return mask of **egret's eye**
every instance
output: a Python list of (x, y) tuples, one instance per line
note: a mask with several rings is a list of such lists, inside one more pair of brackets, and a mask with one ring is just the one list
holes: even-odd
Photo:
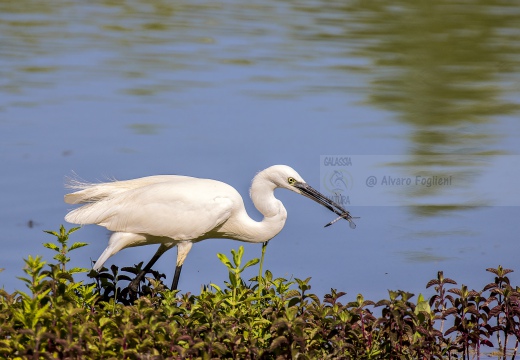
[(293, 185), (297, 182), (296, 181), (293, 177), (289, 177), (288, 179), (288, 183), (291, 185)]

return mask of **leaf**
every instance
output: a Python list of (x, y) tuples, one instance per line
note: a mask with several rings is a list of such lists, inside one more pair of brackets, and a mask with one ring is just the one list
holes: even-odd
[(44, 243), (43, 245), (44, 247), (55, 251), (60, 252), (60, 248), (56, 245), (52, 243)]
[[(125, 267), (121, 268), (121, 269), (122, 272), (126, 272), (130, 273), (134, 275), (137, 275), (140, 271), (140, 266), (135, 266), (133, 267)], [(113, 270), (111, 266), (112, 272)], [(117, 270), (116, 271), (117, 273)]]
[(74, 280), (71, 274), (67, 272), (61, 272), (60, 274), (59, 272), (58, 279), (63, 279), (68, 280), (72, 283)]
[(415, 310), (415, 314), (417, 314), (420, 312), (425, 312), (429, 314), (431, 313), (431, 309), (429, 305), (428, 301), (425, 300), (422, 294), (419, 294), (417, 304)]
[(502, 311), (502, 305), (497, 305), (489, 311), (489, 314), (488, 314), (490, 318), (499, 315)]
[(55, 237), (59, 237), (59, 234), (57, 232), (48, 230), (44, 230), (44, 232), (55, 236)]
[(342, 297), (348, 293), (344, 292), (341, 291), (336, 294), (336, 299), (340, 299), (338, 298)]
[(68, 234), (71, 234), (76, 231), (80, 229), (82, 227), (80, 226), (76, 227), (74, 227), (70, 229), (69, 228)]
[(115, 326), (115, 322), (110, 318), (104, 317), (100, 319), (99, 320), (99, 324), (101, 328), (105, 327), (106, 324), (110, 325)]
[(441, 313), (445, 316), (448, 315), (455, 314), (457, 313), (457, 309), (453, 307), (448, 309), (447, 309)]
[(499, 286), (495, 283), (490, 283), (488, 284), (484, 287), (482, 291), (485, 291), (496, 288), (497, 287)]
[(317, 304), (321, 303), (320, 302), (319, 298), (314, 294), (310, 294), (306, 296), (311, 299), (312, 299), (313, 302)]
[(255, 258), (249, 261), (244, 265), (240, 271), (241, 272), (245, 269), (249, 267), (258, 264), (260, 260), (257, 258)]
[(78, 273), (91, 271), (89, 269), (77, 267), (75, 267), (73, 268), (69, 270), (68, 269), (69, 273), (73, 274)]
[(493, 343), (490, 341), (486, 339), (480, 339), (480, 343), (489, 347), (494, 347)]
[(233, 266), (230, 261), (227, 257), (227, 256), (221, 253), (218, 253), (217, 256), (221, 262), (225, 265), (226, 265), (227, 268), (232, 269), (233, 269)]
[(496, 275), (498, 275), (498, 270), (493, 268), (486, 268), (486, 271), (494, 273)]
[(286, 337), (284, 336), (280, 336), (273, 340), (269, 349), (271, 351), (275, 351), (285, 344), (288, 344), (288, 341)]
[(212, 287), (215, 289), (219, 292), (222, 292), (221, 288), (215, 284), (211, 283), (208, 285)]
[(480, 315), (478, 314), (480, 314), (478, 309), (477, 309), (475, 305), (472, 305), (470, 306), (465, 309), (466, 311), (466, 313), (470, 313), (475, 315), (478, 316)]
[(428, 288), (434, 285), (438, 285), (439, 284), (439, 280), (436, 279), (432, 279), (434, 280), (431, 280), (427, 283), (426, 288)]
[(231, 286), (232, 288), (236, 288), (238, 284), (237, 277), (234, 273), (230, 272), (228, 273)]
[(243, 246), (240, 246), (237, 252), (233, 249), (232, 248), (231, 252), (233, 256), (233, 260), (236, 268), (237, 268), (240, 266), (242, 257), (243, 257), (244, 250)]
[(453, 332), (457, 330), (457, 328), (458, 327), (454, 326), (452, 327), (447, 330), (446, 331), (444, 334), (446, 336)]
[(391, 301), (393, 301), (397, 298), (398, 294), (398, 292), (392, 290), (388, 290), (389, 296)]
[(88, 243), (81, 242), (78, 242), (74, 243), (71, 247), (70, 245), (69, 251), (71, 251), (78, 248), (83, 247), (88, 245)]
[(288, 293), (285, 294), (285, 298), (289, 299), (290, 298), (299, 296), (300, 294), (297, 290), (293, 289), (290, 290), (286, 292)]
[(381, 299), (383, 300), (379, 300), (375, 305), (375, 307), (384, 306), (382, 305), (388, 306), (392, 303), (390, 301), (386, 299)]
[(290, 307), (294, 306), (300, 302), (300, 299), (298, 297), (294, 297), (292, 298), (288, 301), (287, 306)]
[(286, 315), (288, 320), (293, 321), (296, 317), (298, 310), (298, 308), (294, 306), (286, 309)]
[(468, 292), (468, 296), (473, 296), (473, 297), (481, 295), (477, 292), (478, 291), (472, 290)]
[(450, 289), (447, 291), (455, 294), (459, 296), (463, 295), (462, 294), (461, 290), (456, 288), (452, 288), (454, 289)]
[(36, 311), (36, 312), (33, 319), (33, 328), (37, 326), (36, 325), (41, 318), (46, 314), (51, 304), (49, 303), (46, 304)]

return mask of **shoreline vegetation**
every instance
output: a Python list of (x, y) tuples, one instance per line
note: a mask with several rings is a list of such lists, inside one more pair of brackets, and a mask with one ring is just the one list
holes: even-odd
[[(374, 302), (358, 294), (355, 301), (343, 302), (346, 294), (333, 289), (321, 299), (310, 292), (310, 280), (275, 278), (269, 270), (262, 271), (263, 258), (243, 261), (244, 247), (232, 251), (231, 257), (218, 253), (219, 260), (229, 269), (229, 279), (222, 285), (212, 284), (202, 287), (199, 295), (169, 290), (163, 283), (164, 275), (151, 270), (137, 292), (132, 292), (125, 286), (140, 270), (142, 264), (120, 269), (115, 265), (97, 271), (81, 268), (68, 268), (70, 252), (87, 245), (79, 242), (70, 244), (69, 236), (79, 228), (65, 229), (62, 225), (58, 232), (46, 231), (57, 239), (43, 245), (56, 252), (52, 262), (45, 262), (41, 256), (25, 258), (25, 277), (19, 278), (28, 288), (10, 293), (0, 288), (0, 357), (11, 359), (210, 359), (214, 358), (237, 359), (478, 359), (483, 358), (516, 359), (520, 335), (520, 287), (510, 284), (507, 274), (514, 271), (500, 267), (486, 269), (492, 279), (478, 291), (472, 290), (439, 272), (425, 287), (434, 289), (435, 293), (430, 299), (401, 290), (389, 291), (388, 298)], [(242, 270), (259, 264), (259, 275), (249, 280), (241, 279)], [(87, 272), (88, 281), (76, 281), (75, 276)]]

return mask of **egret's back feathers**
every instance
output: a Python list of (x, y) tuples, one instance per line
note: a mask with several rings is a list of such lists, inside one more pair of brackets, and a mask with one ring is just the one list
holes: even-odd
[[(103, 191), (103, 197), (99, 200), (83, 206), (68, 213), (64, 219), (69, 222), (79, 224), (97, 224), (103, 226), (112, 231), (151, 235), (170, 238), (176, 240), (189, 240), (201, 238), (227, 220), (231, 215), (233, 209), (244, 205), (240, 196), (231, 186), (219, 181), (186, 177), (171, 176), (170, 178), (150, 179), (143, 178), (129, 181), (133, 188), (127, 184), (118, 187), (115, 183), (100, 184)], [(112, 193), (106, 190), (110, 184), (114, 185)], [(98, 191), (96, 185), (91, 193)], [(90, 191), (90, 187), (82, 191)]]

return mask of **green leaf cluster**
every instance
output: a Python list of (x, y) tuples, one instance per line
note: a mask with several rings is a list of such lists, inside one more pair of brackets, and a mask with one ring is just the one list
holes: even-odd
[(346, 293), (332, 289), (322, 300), (311, 292), (310, 278), (289, 280), (275, 276), (268, 270), (247, 281), (242, 278), (243, 270), (263, 262), (258, 259), (245, 261), (243, 247), (232, 251), (231, 258), (223, 254), (217, 255), (229, 272), (229, 280), (222, 285), (210, 284), (201, 288), (200, 295), (168, 290), (163, 283), (164, 275), (152, 270), (136, 293), (129, 291), (126, 286), (143, 265), (120, 269), (115, 266), (88, 273), (89, 283), (74, 279), (88, 269), (68, 268), (70, 253), (87, 244), (80, 243), (69, 244), (69, 237), (77, 228), (68, 231), (61, 227), (59, 232), (47, 232), (56, 237), (58, 243), (45, 243), (45, 247), (56, 252), (53, 263), (48, 263), (40, 256), (28, 256), (25, 262), (23, 281), (28, 290), (9, 293), (0, 289), (0, 358), (67, 359), (210, 359), (214, 358), (235, 359), (465, 359), (482, 356), (484, 348), (493, 348), (498, 359), (515, 358), (520, 336), (520, 289), (511, 285), (507, 275), (512, 270), (500, 268), (487, 270), (495, 275), (495, 279), (480, 291), (470, 290), (465, 286), (453, 287), (457, 283), (440, 273), (426, 285), (436, 292), (429, 300), (421, 294), (413, 301), (414, 295), (403, 290), (389, 291), (388, 298), (376, 302), (365, 299), (360, 293), (352, 301), (341, 302)]

